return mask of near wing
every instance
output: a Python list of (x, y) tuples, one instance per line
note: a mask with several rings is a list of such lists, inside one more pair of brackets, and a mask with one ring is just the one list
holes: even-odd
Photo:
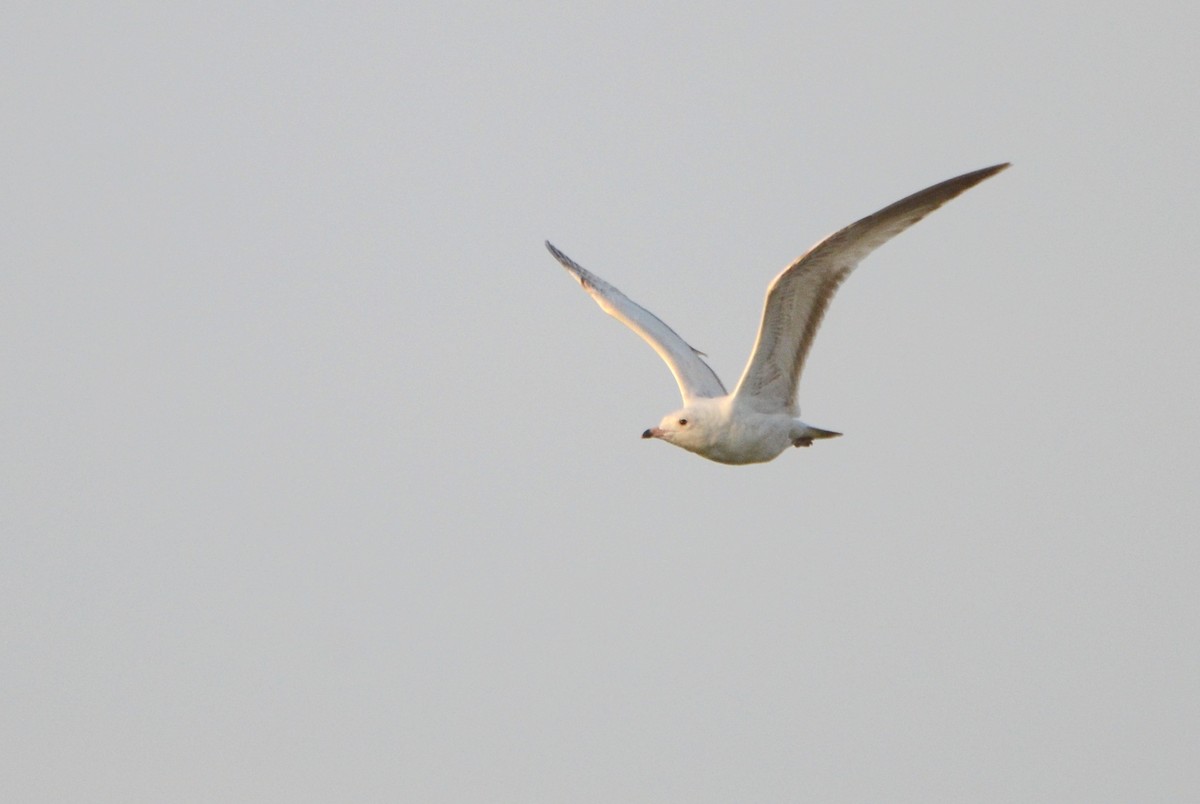
[(669, 367), (675, 377), (685, 404), (694, 397), (720, 397), (727, 393), (716, 374), (702, 359), (699, 352), (691, 347), (676, 333), (657, 317), (631, 300), (614, 287), (577, 264), (547, 241), (546, 245), (551, 254), (575, 277), (603, 310), (626, 325), (649, 343)]
[(804, 362), (826, 309), (839, 285), (868, 254), (945, 203), (987, 178), (1009, 166), (1005, 163), (972, 172), (940, 183), (909, 196), (825, 238), (774, 279), (768, 291), (758, 337), (750, 359), (734, 393), (735, 397), (750, 402), (757, 408), (770, 412), (785, 410), (793, 415), (798, 415), (796, 400), (798, 385)]

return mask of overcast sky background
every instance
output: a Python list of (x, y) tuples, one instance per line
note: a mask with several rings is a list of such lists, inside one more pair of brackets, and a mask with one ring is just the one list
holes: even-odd
[[(1197, 5), (988, 2), (849, 4), (444, 4), (14, 3), (0, 28), (4, 257), (0, 281), (3, 425), (0, 590), (0, 785), (8, 801), (691, 801), (1189, 801), (1200, 785), (1200, 432), (1196, 412), (1200, 350), (1200, 115)], [(806, 421), (847, 434), (756, 467), (725, 467), (638, 435), (679, 404), (672, 376), (648, 347), (597, 308), (542, 248), (546, 238), (664, 318), (735, 383), (754, 339), (766, 283), (821, 236), (929, 184), (1006, 159), (1014, 164), (877, 251), (840, 291), (816, 342), (800, 394)]]

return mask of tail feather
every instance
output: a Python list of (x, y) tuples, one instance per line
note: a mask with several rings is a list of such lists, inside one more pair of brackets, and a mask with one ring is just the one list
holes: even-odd
[(805, 435), (814, 439), (818, 439), (839, 437), (843, 435), (842, 433), (808, 426)]
[(813, 427), (810, 425), (805, 425), (805, 429), (796, 437), (793, 440), (793, 445), (797, 447), (804, 447), (811, 446), (814, 440), (832, 438), (841, 436), (843, 433)]

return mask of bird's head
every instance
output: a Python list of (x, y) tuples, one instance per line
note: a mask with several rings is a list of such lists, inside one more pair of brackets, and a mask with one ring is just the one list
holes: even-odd
[(691, 451), (701, 451), (711, 440), (717, 412), (703, 405), (690, 405), (665, 416), (657, 426), (645, 430), (642, 435), (643, 439), (657, 438)]

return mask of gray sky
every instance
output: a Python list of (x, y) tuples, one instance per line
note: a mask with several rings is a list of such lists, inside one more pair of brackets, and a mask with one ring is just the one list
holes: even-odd
[[(18, 4), (0, 29), (4, 119), (0, 349), (3, 353), (0, 772), (7, 801), (715, 801), (1189, 801), (1200, 784), (1200, 460), (1198, 456), (1200, 117), (1195, 4), (983, 3), (680, 5), (475, 5)], [(652, 350), (594, 306), (540, 245), (546, 238), (664, 318), (734, 383), (749, 351), (770, 277), (825, 234), (928, 184), (1006, 159), (1015, 164), (873, 254), (836, 297), (800, 389), (805, 420), (847, 435), (757, 467), (723, 467), (637, 435), (679, 404), (673, 380)]]

